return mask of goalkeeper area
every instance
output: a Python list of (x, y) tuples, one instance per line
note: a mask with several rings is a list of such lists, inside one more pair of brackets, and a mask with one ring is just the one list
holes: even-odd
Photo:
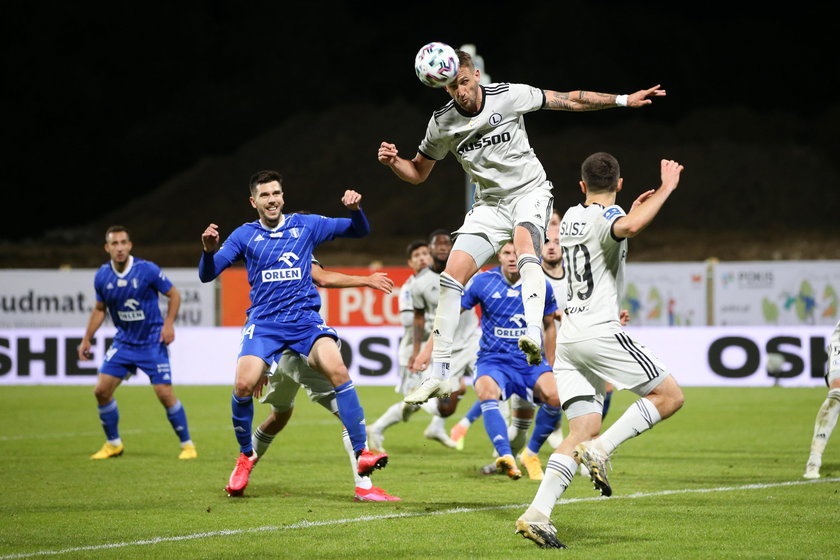
[[(463, 451), (449, 449), (422, 436), (430, 417), (422, 411), (385, 432), (389, 466), (373, 475), (373, 483), (403, 501), (354, 503), (354, 483), (338, 420), (300, 394), (291, 420), (253, 471), (244, 498), (228, 498), (223, 490), (239, 453), (230, 421), (230, 386), (174, 386), (186, 410), (198, 459), (178, 461), (179, 444), (150, 386), (124, 386), (117, 392), (124, 455), (99, 462), (89, 458), (104, 442), (91, 386), (5, 386), (0, 389), (4, 405), (0, 411), (0, 468), (5, 486), (0, 499), (0, 560), (15, 558), (234, 558), (243, 557), (342, 558), (528, 558), (532, 557), (621, 558), (835, 558), (840, 498), (840, 434), (833, 437), (824, 453), (821, 480), (802, 479), (817, 412), (826, 395), (826, 388), (684, 388), (687, 402), (680, 412), (641, 436), (624, 442), (612, 459), (612, 498), (600, 498), (587, 478), (577, 476), (554, 511), (553, 521), (569, 551), (541, 550), (514, 532), (514, 522), (532, 500), (540, 482), (478, 473), (492, 458), (492, 448), (480, 419), (468, 430)], [(400, 398), (391, 387), (357, 387), (369, 424)], [(637, 398), (624, 391), (615, 393), (605, 428)], [(471, 390), (447, 422), (447, 430), (466, 412), (476, 396)], [(269, 407), (256, 403), (255, 426), (269, 413)], [(540, 455), (544, 466), (551, 450), (544, 448)]]

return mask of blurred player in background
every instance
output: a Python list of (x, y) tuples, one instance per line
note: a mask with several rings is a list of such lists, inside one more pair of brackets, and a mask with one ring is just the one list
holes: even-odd
[[(412, 403), (406, 397), (403, 412), (405, 419), (422, 405), (425, 410), (434, 415), (424, 434), (427, 438), (436, 440), (448, 447), (456, 447), (447, 434), (444, 420), (455, 412), (459, 401), (466, 391), (466, 385), (464, 377), (474, 375), (476, 358), (481, 334), (478, 318), (473, 311), (459, 315), (453, 347), (456, 349), (452, 352), (452, 371), (444, 394), (424, 403)], [(425, 371), (429, 364), (434, 341), (431, 336), (423, 343), (420, 339), (427, 322), (427, 316), (436, 314), (439, 303), (439, 275), (445, 268), (452, 251), (452, 238), (447, 230), (437, 229), (429, 235), (432, 265), (419, 272), (412, 286), (412, 304), (414, 308), (414, 349), (412, 354), (410, 371), (416, 373)], [(414, 379), (414, 383), (420, 383), (420, 379)]]
[(803, 477), (809, 479), (815, 479), (820, 477), (820, 469), (822, 462), (822, 455), (840, 414), (840, 322), (838, 322), (832, 333), (829, 345), (827, 347), (828, 361), (826, 375), (826, 382), (829, 388), (827, 396), (819, 410), (816, 419), (809, 457)]
[[(399, 297), (400, 319), (404, 329), (398, 349), (398, 357), (400, 381), (395, 390), (403, 396), (412, 391), (420, 381), (421, 374), (410, 369), (411, 363), (418, 351), (415, 347), (415, 337), (421, 337), (417, 348), (428, 340), (434, 310), (425, 310), (417, 315), (414, 308), (413, 287), (418, 274), (433, 263), (428, 242), (424, 240), (418, 240), (409, 244), (406, 250), (407, 262), (413, 273), (401, 287)], [(407, 421), (417, 408), (400, 401), (390, 406), (373, 424), (368, 426), (368, 438), (371, 445), (380, 450), (384, 450), (384, 431), (400, 421)], [(445, 434), (441, 425), (442, 418), (438, 410), (438, 403), (435, 398), (424, 404), (424, 408), (434, 417), (426, 430), (426, 437), (440, 441), (445, 445), (449, 444), (448, 438), (439, 438), (441, 433)]]
[(552, 186), (530, 145), (524, 125), (524, 114), (541, 109), (572, 111), (588, 111), (619, 107), (644, 107), (652, 102), (651, 97), (664, 96), (666, 92), (657, 86), (628, 95), (619, 95), (582, 91), (562, 92), (543, 90), (522, 84), (497, 83), (480, 86), (480, 73), (469, 54), (458, 50), (460, 68), (454, 81), (445, 87), (452, 100), (432, 115), (416, 155), (411, 160), (400, 157), (394, 144), (382, 142), (378, 151), (378, 160), (406, 182), (418, 185), (427, 179), (437, 161), (452, 153), (477, 186), (474, 203), (457, 235), (450, 260), (440, 278), (440, 303), (433, 328), (434, 350), (431, 372), (415, 392), (406, 397), (406, 402), (417, 403), (445, 394), (459, 312), (459, 301), (467, 281), (507, 242), (513, 241), (522, 280), (522, 296), (527, 327), (517, 344), (533, 366), (542, 360), (541, 326), (545, 287), (539, 256), (552, 208)]
[[(530, 365), (524, 356), (516, 351), (518, 338), (525, 327), (521, 296), (522, 285), (513, 244), (507, 242), (498, 254), (500, 266), (476, 275), (468, 285), (462, 298), (461, 309), (469, 310), (479, 304), (481, 311), (481, 340), (476, 367), (476, 375), (473, 383), (480, 405), (486, 432), (498, 455), (495, 463), (497, 471), (506, 474), (514, 480), (521, 477), (508, 436), (508, 429), (499, 407), (499, 402), (509, 399), (514, 394), (531, 403), (538, 402), (542, 404), (537, 415), (535, 431), (540, 436), (536, 438), (536, 448), (528, 451), (530, 457), (535, 457), (540, 447), (555, 428), (561, 410), (551, 366), (545, 358), (535, 366)], [(544, 289), (543, 313), (543, 325), (546, 343), (553, 348), (555, 339), (554, 314), (557, 308), (551, 288)], [(538, 479), (542, 477), (538, 457), (535, 468), (541, 473), (529, 476)]]
[[(262, 459), (276, 436), (287, 424), (292, 415), (297, 392), (302, 385), (312, 402), (320, 405), (339, 419), (335, 390), (327, 379), (309, 366), (305, 358), (298, 353), (287, 349), (268, 374), (265, 391), (260, 385), (253, 395), (272, 408), (268, 416), (252, 433), (252, 445), (258, 456)], [(317, 286), (327, 288), (367, 287), (390, 294), (393, 288), (393, 281), (384, 274), (379, 272), (366, 276), (349, 275), (324, 269), (313, 257), (312, 278)], [(398, 497), (389, 495), (381, 488), (373, 486), (369, 475), (363, 476), (358, 473), (358, 465), (347, 428), (342, 430), (342, 439), (350, 460), (355, 482), (354, 501), (400, 501)]]
[(363, 237), (370, 232), (368, 221), (360, 207), (361, 194), (348, 189), (340, 201), (350, 212), (351, 218), (332, 218), (311, 214), (283, 215), (284, 195), (281, 175), (275, 171), (261, 171), (251, 176), (250, 183), (250, 202), (260, 219), (239, 226), (221, 245), (217, 225), (211, 223), (201, 235), (203, 249), (199, 264), (199, 277), (204, 282), (210, 282), (235, 261), (244, 260), (248, 273), (251, 303), (243, 330), (231, 402), (233, 427), (240, 449), (240, 455), (225, 490), (232, 496), (242, 496), (251, 470), (259, 458), (252, 446), (253, 390), (284, 350), (290, 349), (306, 357), (310, 366), (327, 377), (335, 390), (338, 412), (350, 438), (358, 463), (358, 473), (364, 476), (387, 464), (387, 455), (366, 449), (364, 412), (337, 345), (338, 336), (335, 330), (325, 324), (319, 314), (320, 298), (311, 276), (312, 250), (321, 243), (339, 237)]
[[(646, 191), (638, 197), (627, 215), (614, 201), (623, 184), (618, 161), (609, 154), (601, 152), (589, 156), (582, 164), (580, 186), (586, 202), (570, 208), (562, 219), (560, 229), (562, 252), (568, 278), (568, 293), (554, 367), (558, 390), (570, 428), (569, 434), (549, 458), (543, 480), (532, 503), (516, 522), (516, 532), (546, 548), (564, 548), (550, 519), (555, 504), (571, 482), (580, 463), (586, 464), (595, 487), (606, 497), (613, 493), (606, 474), (609, 456), (621, 443), (646, 431), (681, 408), (684, 398), (680, 387), (664, 366), (648, 349), (634, 341), (624, 332), (620, 320), (620, 305), (628, 239), (637, 235), (649, 225), (678, 184), (683, 166), (671, 159), (660, 162), (661, 185), (659, 189)], [(607, 382), (620, 389), (628, 389), (640, 396), (599, 438)]]
[[(119, 412), (114, 393), (122, 381), (140, 369), (148, 375), (156, 395), (166, 410), (167, 417), (181, 443), (180, 459), (195, 459), (198, 453), (190, 437), (185, 409), (173, 392), (168, 346), (175, 338), (174, 324), (180, 305), (181, 298), (177, 289), (155, 263), (131, 256), (132, 244), (126, 227), (116, 225), (108, 228), (105, 235), (105, 249), (111, 260), (99, 268), (94, 279), (96, 302), (78, 351), (79, 359), (83, 361), (92, 359), (90, 352), (93, 337), (104, 321), (108, 310), (117, 331), (112, 345), (107, 351), (99, 372), (94, 394), (98, 403), (100, 420), (105, 432), (106, 443), (91, 459), (105, 459), (120, 456), (125, 450), (118, 430)], [(159, 307), (159, 293), (168, 297), (167, 317), (162, 318)]]

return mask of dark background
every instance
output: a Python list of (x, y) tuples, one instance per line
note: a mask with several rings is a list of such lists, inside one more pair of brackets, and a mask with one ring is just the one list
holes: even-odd
[(395, 141), (404, 157), (413, 157), (431, 112), (448, 100), (443, 92), (420, 85), (411, 68), (417, 48), (431, 40), (476, 45), (491, 78), (562, 91), (582, 89), (624, 94), (661, 83), (669, 94), (645, 109), (580, 113), (536, 112), (525, 117), (532, 143), (555, 186), (556, 206), (562, 210), (578, 201), (577, 179), (580, 161), (594, 151), (611, 151), (621, 160), (626, 190), (618, 199), (626, 208), (639, 191), (658, 185), (658, 159), (668, 156), (687, 165), (679, 190), (631, 251), (631, 258), (679, 260), (706, 259), (839, 258), (840, 118), (836, 24), (816, 8), (791, 12), (697, 5), (663, 8), (627, 2), (591, 2), (581, 6), (522, 1), (511, 4), (343, 4), (187, 2), (89, 8), (72, 3), (3, 7), (2, 200), (0, 207), (0, 266), (89, 266), (105, 260), (100, 248), (105, 227), (118, 222), (131, 229), (136, 253), (169, 266), (192, 266), (198, 257), (200, 232), (212, 220), (226, 233), (256, 215), (247, 203), (247, 178), (258, 169), (273, 168), (284, 172), (287, 209), (344, 216), (338, 200), (345, 187), (359, 189), (374, 230), (366, 240), (332, 243), (339, 263), (401, 262), (404, 243), (440, 227), (456, 230), (464, 214), (463, 174), (452, 156), (439, 163), (427, 184), (417, 187), (401, 182), (375, 160), (381, 140)]

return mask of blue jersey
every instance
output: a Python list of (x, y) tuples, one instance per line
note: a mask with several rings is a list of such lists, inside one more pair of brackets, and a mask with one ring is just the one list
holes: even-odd
[[(518, 338), (526, 332), (524, 307), (521, 296), (521, 280), (512, 285), (505, 279), (500, 266), (487, 271), (477, 274), (467, 286), (461, 300), (461, 308), (468, 309), (480, 304), (482, 336), (480, 343), (479, 356), (491, 353), (502, 353), (517, 357), (522, 355), (518, 348)], [(552, 314), (558, 309), (551, 285), (546, 281), (546, 293), (544, 315)]]
[(101, 266), (95, 275), (94, 284), (97, 301), (105, 304), (117, 329), (114, 340), (127, 345), (145, 345), (160, 344), (160, 335), (163, 324), (158, 302), (159, 293), (167, 294), (172, 287), (171, 281), (167, 278), (156, 264), (130, 255), (125, 271), (121, 273), (116, 272), (110, 262)]
[(251, 305), (247, 312), (247, 321), (286, 323), (294, 321), (313, 312), (317, 314), (321, 304), (319, 293), (311, 278), (312, 253), (315, 247), (321, 243), (339, 237), (362, 237), (370, 231), (363, 211), (351, 211), (352, 218), (330, 218), (313, 214), (295, 214), (285, 215), (281, 223), (274, 229), (267, 229), (259, 220), (244, 224), (233, 231), (220, 248), (211, 258), (209, 254), (203, 252), (199, 266), (199, 277), (204, 282), (210, 281), (236, 261), (244, 260), (248, 275)]

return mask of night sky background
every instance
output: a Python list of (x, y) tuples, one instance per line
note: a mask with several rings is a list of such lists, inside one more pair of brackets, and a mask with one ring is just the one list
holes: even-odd
[(447, 101), (445, 94), (419, 84), (412, 69), (415, 51), (429, 40), (476, 45), (491, 78), (562, 91), (582, 89), (624, 94), (661, 83), (669, 95), (645, 109), (580, 113), (534, 112), (525, 118), (533, 144), (555, 185), (558, 208), (577, 202), (576, 179), (581, 159), (593, 151), (612, 151), (621, 161), (628, 193), (658, 185), (658, 158), (669, 157), (685, 162), (686, 174), (671, 209), (656, 219), (664, 227), (693, 228), (699, 233), (723, 230), (816, 228), (836, 237), (840, 182), (840, 90), (836, 23), (818, 9), (793, 13), (698, 4), (664, 9), (632, 2), (591, 2), (581, 5), (521, 1), (505, 5), (424, 3), (376, 4), (187, 2), (86, 7), (76, 3), (30, 3), (3, 7), (2, 191), (0, 243), (5, 246), (56, 244), (72, 247), (100, 241), (105, 225), (124, 222), (144, 245), (192, 243), (197, 251), (200, 232), (211, 219), (223, 226), (223, 233), (256, 215), (247, 203), (247, 179), (258, 168), (277, 168), (286, 175), (287, 209), (304, 209), (328, 215), (344, 215), (338, 199), (345, 187), (361, 190), (375, 232), (396, 239), (421, 237), (436, 227), (457, 228), (464, 213), (463, 174), (451, 156), (437, 165), (428, 184), (417, 188), (401, 182), (375, 161), (379, 141), (395, 141), (404, 157), (413, 157), (431, 112)]

